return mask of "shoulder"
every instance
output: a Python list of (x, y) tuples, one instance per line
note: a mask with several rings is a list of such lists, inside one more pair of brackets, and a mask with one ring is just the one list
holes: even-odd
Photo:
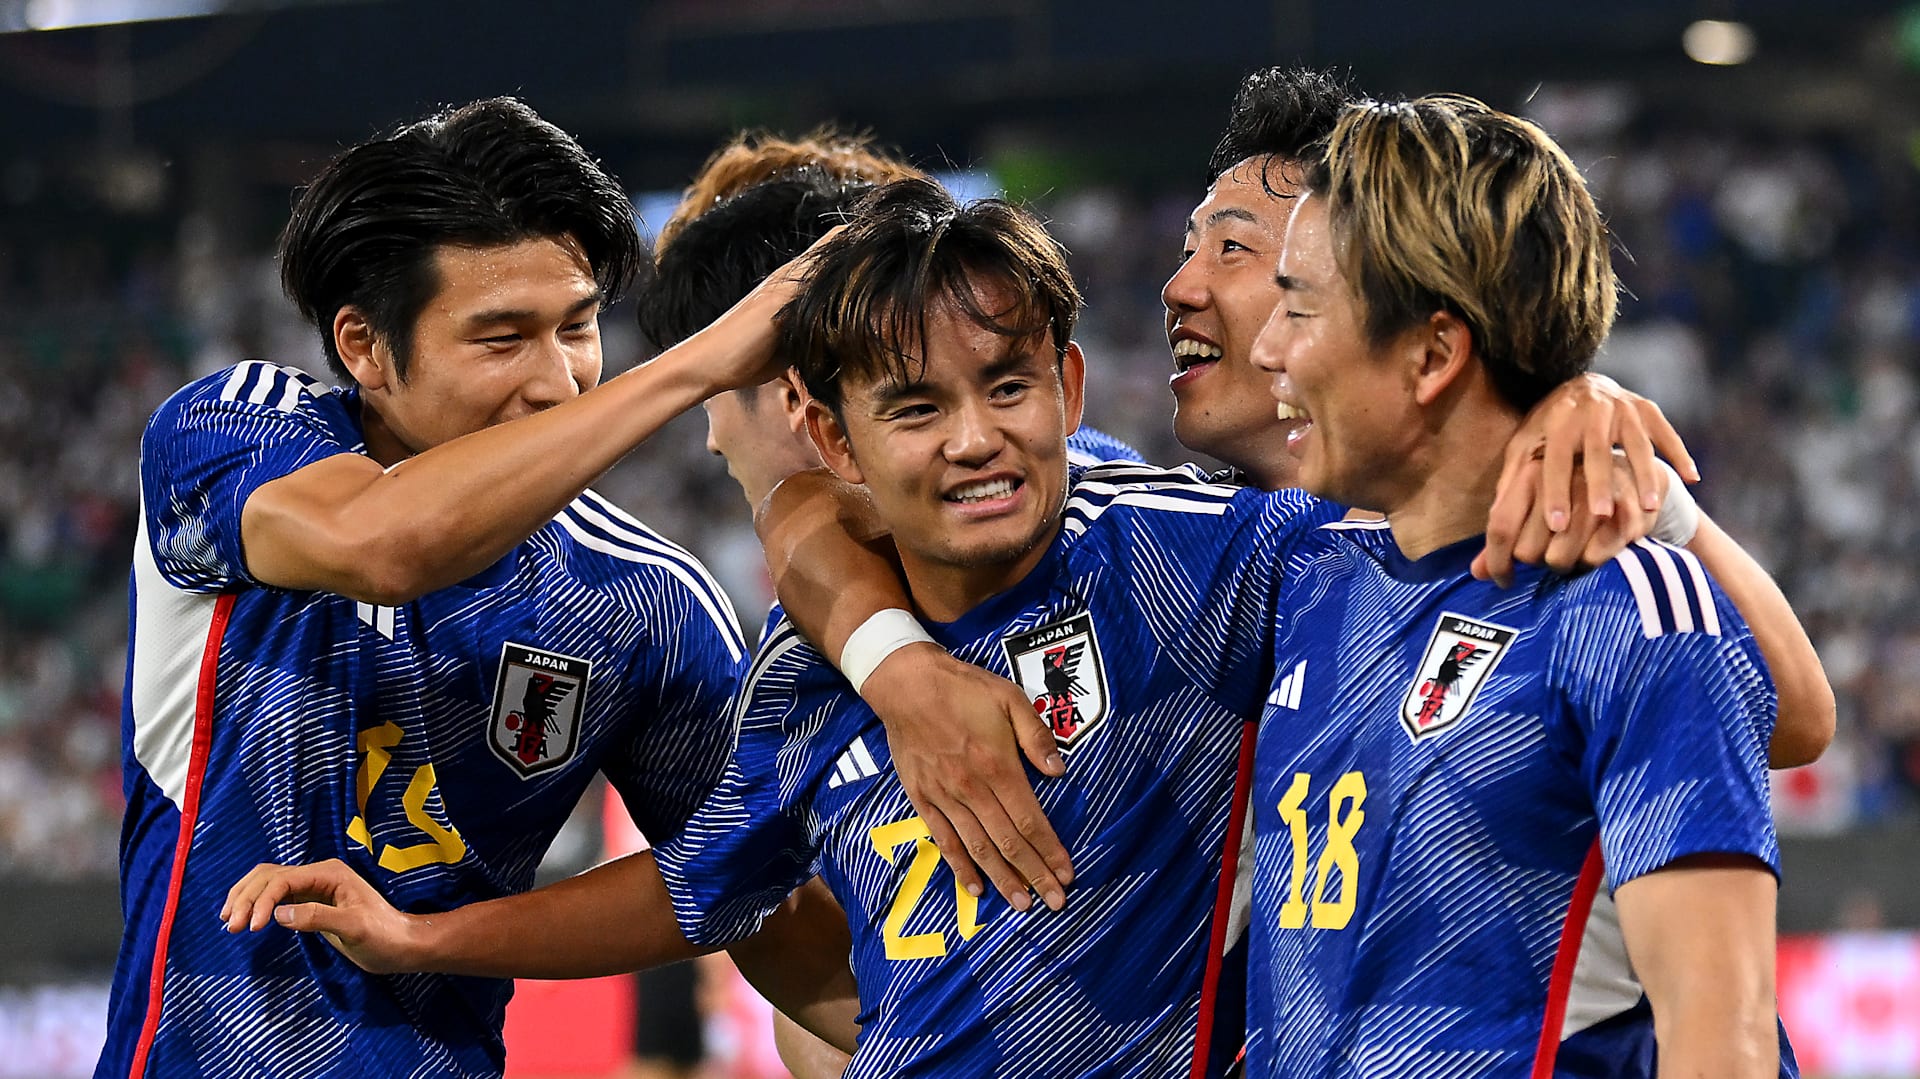
[(184, 428), (203, 425), (207, 416), (239, 417), (241, 422), (282, 419), (317, 424), (354, 442), (358, 442), (339, 397), (326, 383), (299, 368), (260, 360), (248, 360), (201, 377), (176, 391), (154, 414), (148, 425), (149, 437), (157, 433), (170, 435)]
[(758, 706), (800, 700), (834, 706), (858, 700), (841, 674), (786, 616), (777, 606), (768, 628), (755, 652), (744, 683), (742, 708), (751, 713)]
[(1072, 470), (1063, 526), (1073, 536), (1087, 532), (1115, 509), (1124, 507), (1128, 510), (1118, 517), (1130, 517), (1143, 514), (1156, 516), (1223, 517), (1231, 511), (1236, 501), (1247, 502), (1251, 494), (1247, 489), (1212, 482), (1193, 468), (1165, 469), (1136, 462), (1110, 461)]
[(651, 610), (669, 606), (680, 607), (713, 624), (737, 655), (745, 655), (745, 643), (730, 599), (705, 566), (685, 548), (662, 535), (590, 488), (563, 508), (546, 530), (554, 542), (567, 549), (566, 570), (589, 583), (618, 584), (636, 581), (640, 587), (625, 591), (626, 598)]
[(1131, 446), (1112, 436), (1089, 426), (1083, 425), (1067, 439), (1069, 459), (1071, 463), (1081, 465), (1093, 465), (1109, 461), (1125, 461), (1145, 464), (1145, 458)]
[(1616, 623), (1645, 640), (1680, 634), (1722, 635), (1728, 628), (1724, 599), (1695, 554), (1649, 538), (1633, 543), (1606, 564), (1565, 584), (1569, 628), (1600, 615), (1606, 623)]

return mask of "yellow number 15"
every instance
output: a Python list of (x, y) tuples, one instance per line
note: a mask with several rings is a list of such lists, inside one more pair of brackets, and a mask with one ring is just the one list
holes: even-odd
[[(1313, 927), (1335, 930), (1347, 927), (1356, 908), (1359, 879), (1359, 857), (1353, 842), (1366, 816), (1361, 808), (1368, 792), (1362, 772), (1343, 773), (1328, 793), (1326, 845), (1317, 864), (1311, 911)], [(1308, 925), (1309, 905), (1303, 895), (1307, 873), (1309, 830), (1305, 806), (1310, 782), (1308, 773), (1297, 773), (1277, 808), (1290, 833), (1292, 858), (1288, 896), (1277, 914), (1280, 929), (1302, 929)], [(1339, 895), (1333, 899), (1327, 898), (1329, 878), (1335, 868), (1340, 874)]]
[[(915, 816), (871, 829), (868, 835), (873, 849), (890, 865), (897, 865), (896, 849), (909, 844), (913, 845), (913, 857), (883, 923), (885, 954), (889, 960), (912, 960), (944, 956), (948, 950), (944, 932), (938, 930), (903, 936), (906, 923), (927, 889), (940, 860), (939, 852), (923, 819)], [(978, 912), (979, 900), (961, 889), (956, 880), (956, 930), (962, 940), (970, 939), (979, 931)]]

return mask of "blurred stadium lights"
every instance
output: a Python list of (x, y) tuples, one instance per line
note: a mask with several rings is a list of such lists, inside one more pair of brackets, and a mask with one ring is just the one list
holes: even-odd
[(16, 0), (0, 5), (0, 32), (42, 31), (210, 16), (224, 11), (227, 6), (226, 0)]
[(1701, 64), (1721, 66), (1742, 64), (1751, 58), (1755, 50), (1756, 38), (1753, 30), (1744, 23), (1714, 20), (1700, 20), (1688, 25), (1682, 36), (1683, 48), (1689, 58)]

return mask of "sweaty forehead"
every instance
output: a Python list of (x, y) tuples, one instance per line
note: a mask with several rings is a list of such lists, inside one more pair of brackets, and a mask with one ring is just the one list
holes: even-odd
[(1274, 160), (1266, 157), (1248, 158), (1224, 172), (1208, 189), (1206, 196), (1189, 217), (1187, 227), (1189, 231), (1204, 230), (1230, 222), (1245, 222), (1269, 228), (1282, 227), (1291, 210), (1296, 189), (1287, 179), (1288, 169), (1277, 162), (1265, 169), (1266, 181), (1262, 179), (1264, 163)]

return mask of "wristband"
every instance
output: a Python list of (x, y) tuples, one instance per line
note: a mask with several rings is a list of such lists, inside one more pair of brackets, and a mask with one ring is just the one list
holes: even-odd
[(849, 637), (842, 650), (839, 668), (858, 694), (866, 680), (879, 665), (896, 650), (907, 645), (920, 642), (935, 643), (911, 613), (901, 608), (889, 608), (878, 611), (861, 624)]
[(1695, 500), (1672, 466), (1663, 460), (1656, 459), (1656, 465), (1666, 473), (1668, 480), (1667, 489), (1649, 533), (1651, 537), (1674, 546), (1684, 547), (1695, 537), (1700, 521), (1700, 511)]

